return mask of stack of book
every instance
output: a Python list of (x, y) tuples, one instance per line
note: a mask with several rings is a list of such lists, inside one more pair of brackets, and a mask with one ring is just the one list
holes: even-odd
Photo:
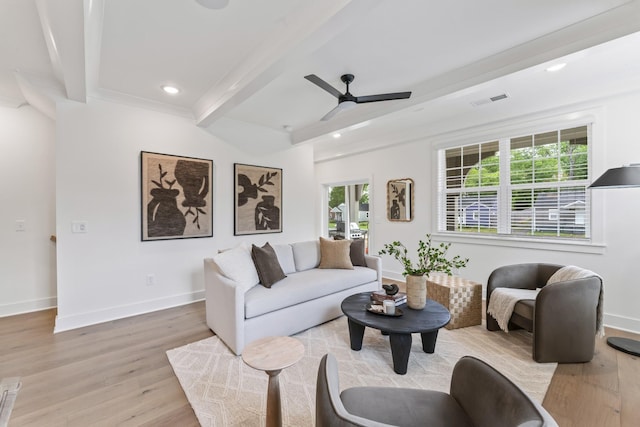
[(371, 298), (372, 304), (382, 304), (386, 300), (390, 300), (394, 301), (396, 306), (406, 303), (407, 298), (405, 292), (399, 292), (394, 295), (387, 295), (384, 290), (378, 290), (371, 293)]

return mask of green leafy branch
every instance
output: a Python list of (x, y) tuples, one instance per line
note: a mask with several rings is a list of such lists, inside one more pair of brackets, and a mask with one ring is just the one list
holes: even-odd
[(442, 242), (437, 246), (432, 245), (431, 234), (426, 234), (426, 241), (420, 240), (418, 245), (417, 258), (417, 263), (414, 264), (407, 248), (401, 242), (397, 241), (390, 243), (384, 244), (384, 249), (379, 251), (379, 255), (390, 255), (400, 262), (404, 268), (404, 275), (427, 275), (433, 272), (442, 272), (452, 276), (452, 270), (462, 268), (466, 266), (469, 260), (458, 255), (450, 259), (447, 259), (447, 253), (451, 244)]

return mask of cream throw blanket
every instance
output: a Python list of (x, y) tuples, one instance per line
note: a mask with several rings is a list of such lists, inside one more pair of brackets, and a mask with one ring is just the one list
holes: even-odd
[(508, 324), (516, 304), (519, 300), (535, 300), (539, 289), (534, 290), (513, 288), (497, 288), (491, 293), (491, 297), (487, 311), (497, 322), (500, 327), (503, 331), (508, 332)]
[[(495, 318), (501, 329), (508, 332), (508, 323), (517, 302), (521, 300), (531, 299), (535, 300), (536, 296), (540, 289), (534, 290), (506, 288), (497, 288), (492, 293), (487, 312)], [(602, 278), (594, 272), (575, 266), (570, 265), (561, 268), (557, 271), (548, 279), (547, 284), (592, 277)], [(597, 336), (604, 336), (603, 307), (604, 290), (601, 283), (597, 307), (596, 332)]]

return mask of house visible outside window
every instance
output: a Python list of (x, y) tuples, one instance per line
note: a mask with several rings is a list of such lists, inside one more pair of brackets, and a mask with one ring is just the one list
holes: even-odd
[(447, 148), (439, 150), (439, 204), (439, 231), (472, 234), (492, 234), (506, 236), (521, 236), (541, 238), (584, 240), (590, 237), (590, 202), (587, 187), (590, 183), (589, 169), (590, 124), (576, 127), (546, 131), (529, 135), (509, 137), (487, 142)]

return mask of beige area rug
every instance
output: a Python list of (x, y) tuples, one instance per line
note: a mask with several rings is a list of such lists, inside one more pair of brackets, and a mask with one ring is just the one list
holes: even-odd
[[(315, 418), (315, 388), (317, 371), (321, 357), (329, 352), (335, 355), (339, 365), (341, 389), (364, 385), (423, 388), (448, 392), (452, 369), (459, 358), (465, 355), (473, 355), (491, 364), (530, 394), (533, 399), (541, 403), (556, 367), (556, 363), (538, 364), (531, 359), (531, 335), (523, 331), (501, 332), (488, 332), (483, 325), (453, 330), (440, 329), (434, 355), (422, 352), (420, 336), (414, 333), (407, 375), (398, 375), (393, 372), (388, 338), (376, 330), (366, 329), (361, 352), (350, 350), (347, 320), (345, 316), (295, 335), (305, 345), (306, 353), (300, 362), (282, 371), (280, 375), (283, 421), (285, 426), (313, 426)], [(167, 351), (168, 358), (202, 426), (263, 426), (266, 419), (266, 394), (268, 379), (267, 374), (244, 365), (241, 357), (233, 354), (217, 336)]]
[(21, 386), (20, 377), (11, 377), (9, 378), (4, 378), (0, 379), (0, 427), (4, 427), (8, 425), (10, 416), (19, 390)]

